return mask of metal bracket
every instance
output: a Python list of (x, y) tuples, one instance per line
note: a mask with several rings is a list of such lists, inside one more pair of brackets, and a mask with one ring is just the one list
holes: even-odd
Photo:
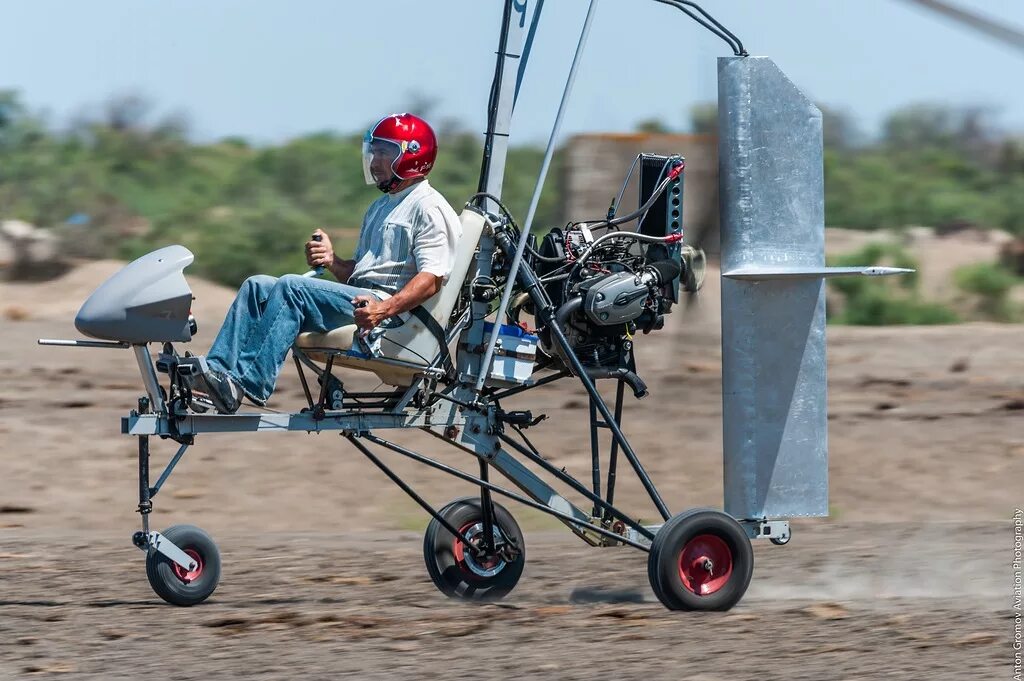
[(196, 561), (159, 532), (152, 531), (148, 533), (138, 532), (133, 536), (133, 544), (143, 550), (153, 549), (169, 558), (169, 559), (189, 572), (193, 571), (198, 567)]
[(740, 523), (744, 528), (751, 539), (770, 539), (777, 544), (784, 544), (788, 542), (791, 537), (791, 533), (789, 521), (783, 520), (741, 520)]
[[(625, 527), (625, 537), (630, 540), (647, 546), (651, 546), (652, 540), (641, 534), (634, 528), (629, 527)], [(662, 524), (655, 525), (644, 525), (643, 527), (655, 535), (660, 531)]]

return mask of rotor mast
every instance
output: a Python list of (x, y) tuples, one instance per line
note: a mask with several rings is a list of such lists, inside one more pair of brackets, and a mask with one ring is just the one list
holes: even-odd
[[(505, 0), (494, 75), (488, 106), (488, 116), (478, 190), (500, 198), (505, 168), (512, 115), (544, 0)], [(498, 207), (488, 199), (486, 205), (488, 211), (497, 213)], [(526, 23), (531, 3), (535, 4), (531, 21)]]

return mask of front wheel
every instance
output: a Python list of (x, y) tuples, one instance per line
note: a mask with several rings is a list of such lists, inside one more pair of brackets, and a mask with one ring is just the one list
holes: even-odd
[(180, 606), (192, 606), (206, 600), (213, 592), (218, 584), (220, 575), (220, 556), (216, 545), (207, 533), (197, 527), (186, 525), (175, 525), (162, 532), (164, 537), (186, 553), (197, 563), (196, 569), (190, 571), (173, 562), (169, 558), (153, 549), (149, 550), (146, 560), (147, 577), (155, 593), (168, 603)]
[(725, 611), (731, 608), (742, 598), (751, 580), (753, 569), (753, 550), (744, 528), (728, 514), (712, 509), (694, 509), (673, 517), (663, 525), (654, 538), (648, 560), (649, 579), (654, 593), (667, 608), (675, 610)]
[(467, 497), (453, 501), (439, 511), (440, 515), (475, 546), (467, 547), (464, 542), (449, 531), (436, 519), (431, 520), (424, 537), (424, 558), (429, 575), (438, 589), (450, 597), (468, 600), (498, 600), (507, 595), (517, 585), (525, 564), (525, 545), (521, 530), (511, 514), (499, 504), (493, 503), (492, 550), (482, 555), (474, 549), (482, 544), (485, 534), (482, 508), (479, 498)]

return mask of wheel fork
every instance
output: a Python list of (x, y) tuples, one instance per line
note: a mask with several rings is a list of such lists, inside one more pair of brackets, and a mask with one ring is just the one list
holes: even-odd
[[(139, 438), (139, 501), (138, 510), (142, 518), (142, 531), (135, 532), (132, 538), (132, 544), (145, 551), (154, 550), (164, 555), (172, 561), (189, 572), (195, 570), (198, 566), (195, 560), (172, 542), (158, 532), (149, 530), (149, 515), (152, 511), (152, 502), (151, 497), (154, 492), (149, 485), (149, 437), (142, 434)], [(150, 403), (148, 398), (142, 396), (138, 403), (139, 414), (149, 412)]]
[(155, 531), (145, 533), (140, 531), (135, 533), (132, 538), (132, 543), (140, 549), (145, 551), (154, 550), (164, 555), (172, 561), (189, 572), (194, 571), (198, 566), (197, 562), (180, 548), (160, 533)]

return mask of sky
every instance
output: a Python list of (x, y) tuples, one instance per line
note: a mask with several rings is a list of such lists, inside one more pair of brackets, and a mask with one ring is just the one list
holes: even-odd
[[(192, 138), (203, 141), (239, 135), (262, 145), (325, 129), (354, 133), (388, 113), (429, 101), (431, 119), (458, 119), (467, 129), (483, 131), (501, 16), (502, 0), (94, 0), (0, 0), (0, 89), (17, 89), (31, 109), (45, 112), (56, 128), (117, 94), (140, 94), (153, 101), (157, 114), (183, 113), (188, 119)], [(888, 112), (915, 102), (991, 106), (1001, 127), (1024, 134), (1024, 54), (901, 0), (702, 0), (701, 5), (740, 38), (751, 55), (769, 55), (810, 98), (850, 114), (865, 132), (872, 134)], [(599, 0), (560, 138), (583, 131), (630, 131), (642, 119), (661, 118), (673, 128), (686, 130), (691, 106), (717, 99), (716, 58), (732, 54), (725, 43), (676, 10), (647, 0)], [(512, 143), (546, 142), (590, 0), (547, 0), (512, 126)], [(1024, 29), (1024, 0), (949, 0), (958, 5)]]

